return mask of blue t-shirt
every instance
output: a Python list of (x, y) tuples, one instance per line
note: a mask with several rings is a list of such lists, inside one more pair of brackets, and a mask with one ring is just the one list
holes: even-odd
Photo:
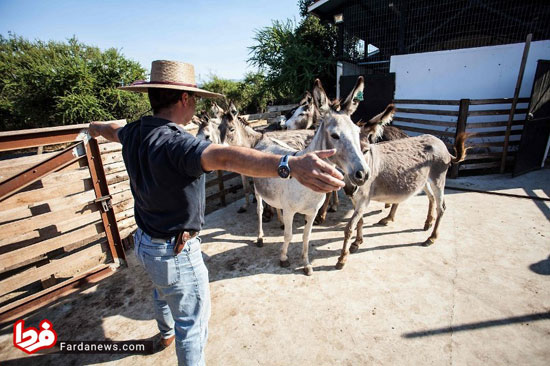
[(134, 209), (136, 223), (147, 234), (156, 238), (169, 238), (183, 231), (199, 231), (204, 223), (205, 193), (204, 173), (200, 161), (202, 152), (211, 143), (196, 138), (170, 120), (147, 116), (136, 122), (128, 124), (118, 131), (118, 137), (123, 146), (122, 155), (129, 175), (131, 190), (135, 200)]

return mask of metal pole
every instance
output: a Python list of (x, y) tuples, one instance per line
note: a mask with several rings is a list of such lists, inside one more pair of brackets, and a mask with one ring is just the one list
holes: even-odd
[(505, 135), (504, 142), (501, 164), (500, 171), (501, 174), (504, 173), (506, 164), (508, 146), (512, 123), (514, 118), (517, 101), (519, 97), (520, 90), (523, 78), (525, 67), (528, 56), (532, 36), (531, 32), (527, 37), (525, 43), (524, 50), (517, 81), (508, 121)]

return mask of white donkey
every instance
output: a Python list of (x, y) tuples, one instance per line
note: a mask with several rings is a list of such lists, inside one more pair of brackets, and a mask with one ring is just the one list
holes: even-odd
[[(356, 96), (363, 91), (364, 85), (363, 77), (359, 77), (354, 88), (342, 105), (340, 112), (333, 109), (319, 80), (314, 81), (313, 98), (320, 113), (320, 122), (311, 143), (302, 151), (294, 151), (268, 139), (263, 139), (256, 145), (256, 149), (282, 155), (289, 154), (300, 155), (319, 150), (335, 148), (337, 152), (329, 160), (345, 173), (353, 183), (358, 186), (362, 185), (368, 177), (369, 171), (360, 149), (359, 134), (359, 128), (352, 121), (350, 117), (360, 103)], [(263, 244), (262, 212), (264, 199), (269, 205), (283, 210), (284, 232), (284, 241), (280, 255), (280, 265), (286, 267), (290, 265), (287, 254), (288, 247), (292, 236), (292, 227), (294, 215), (299, 212), (306, 216), (306, 223), (303, 233), (302, 257), (305, 275), (312, 275), (313, 269), (309, 261), (309, 239), (314, 219), (325, 198), (325, 194), (315, 192), (302, 185), (295, 179), (267, 178), (254, 178), (254, 184), (257, 201), (258, 231), (258, 242)]]
[(315, 107), (313, 100), (313, 98), (309, 92), (307, 92), (303, 98), (300, 102), (298, 107), (294, 110), (291, 116), (285, 121), (284, 126), (285, 129), (295, 130), (298, 129), (307, 129), (311, 128), (316, 129), (319, 117), (319, 113)]
[[(428, 230), (434, 220), (433, 209), (435, 205), (437, 212), (434, 228), (429, 238), (424, 242), (425, 246), (433, 244), (437, 238), (440, 221), (445, 210), (444, 191), (447, 170), (453, 164), (463, 161), (466, 155), (466, 150), (464, 145), (467, 135), (463, 133), (457, 137), (455, 144), (456, 158), (449, 153), (445, 144), (439, 139), (432, 135), (424, 135), (396, 140), (375, 144), (366, 143), (363, 148), (371, 174), (365, 185), (356, 189), (352, 196), (355, 210), (346, 227), (342, 251), (336, 266), (337, 270), (343, 268), (350, 252), (349, 243), (353, 228), (357, 228), (357, 239), (353, 246), (355, 252), (362, 241), (362, 219), (370, 200), (392, 203), (399, 203), (411, 197), (424, 190), (430, 201), (428, 213), (424, 228)], [(346, 193), (351, 193), (349, 189), (353, 182), (347, 183)]]

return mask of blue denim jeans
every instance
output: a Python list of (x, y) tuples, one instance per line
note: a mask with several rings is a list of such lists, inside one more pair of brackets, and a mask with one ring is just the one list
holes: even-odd
[(175, 239), (165, 241), (153, 239), (139, 228), (134, 235), (135, 243), (135, 253), (139, 262), (144, 266), (154, 285), (153, 295), (155, 310), (155, 315), (162, 338), (168, 338), (175, 334), (176, 351), (179, 365), (193, 366), (198, 365), (205, 365), (204, 349), (207, 341), (208, 329), (208, 323), (210, 316), (210, 297), (208, 273), (202, 257), (200, 247), (201, 241), (199, 237), (195, 237), (187, 242), (181, 252), (176, 256), (174, 252)]

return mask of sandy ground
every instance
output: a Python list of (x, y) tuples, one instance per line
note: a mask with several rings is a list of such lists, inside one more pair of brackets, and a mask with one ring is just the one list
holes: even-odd
[[(387, 227), (373, 225), (387, 213), (382, 203), (372, 203), (372, 212), (365, 217), (365, 242), (341, 271), (334, 269), (343, 238), (343, 228), (351, 214), (351, 202), (342, 196), (339, 212), (330, 215), (326, 223), (312, 230), (310, 257), (315, 271), (312, 277), (303, 276), (300, 258), (303, 216), (296, 217), (294, 237), (289, 250), (290, 268), (279, 268), (278, 255), (283, 234), (275, 220), (265, 224), (265, 247), (257, 248), (254, 244), (257, 229), (254, 210), (241, 214), (236, 213), (241, 201), (208, 215), (206, 226), (202, 233), (204, 254), (210, 273), (213, 306), (207, 355), (207, 365), (549, 365), (550, 354), (550, 201), (458, 191), (446, 189), (447, 210), (442, 221), (439, 241), (429, 249), (419, 245), (429, 236), (422, 229), (427, 209), (427, 198), (419, 195), (400, 205), (395, 223)], [(151, 289), (148, 280), (129, 252), (130, 264), (98, 285), (39, 311), (26, 319), (26, 326), (36, 326), (45, 317), (52, 322), (60, 340), (125, 340), (150, 339), (158, 333), (152, 317)], [(0, 332), (0, 365), (127, 365), (174, 364), (176, 359), (173, 347), (153, 355), (70, 355), (40, 354), (30, 357), (12, 346), (12, 327), (7, 327)], [(508, 194), (550, 196), (550, 170), (546, 169), (513, 179), (508, 176), (469, 177), (449, 182), (449, 186), (485, 189)]]

